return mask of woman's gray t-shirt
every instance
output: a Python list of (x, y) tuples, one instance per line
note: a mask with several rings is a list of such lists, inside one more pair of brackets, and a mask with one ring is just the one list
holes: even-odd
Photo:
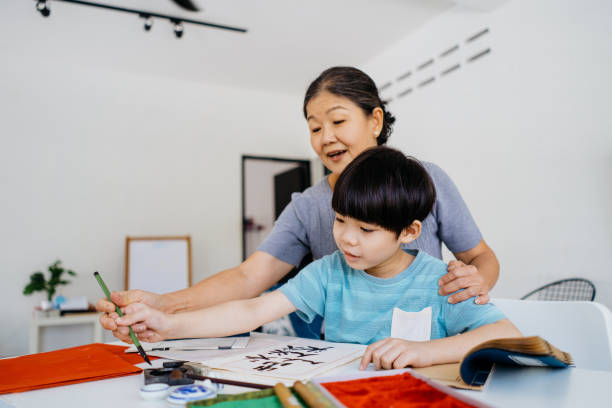
[[(333, 238), (333, 226), (335, 214), (331, 205), (332, 192), (326, 177), (322, 181), (300, 193), (292, 193), (292, 200), (283, 211), (275, 223), (274, 228), (258, 249), (292, 265), (298, 266), (304, 257), (310, 252), (315, 260), (332, 253), (338, 249)], [(441, 242), (444, 242), (448, 249), (455, 253), (472, 249), (482, 240), (482, 236), (458, 190), (447, 174), (434, 163), (422, 162), (434, 182), (436, 193), (436, 201), (431, 213), (424, 220), (420, 238), (402, 247), (409, 249), (417, 249), (422, 250), (435, 257), (441, 259)]]

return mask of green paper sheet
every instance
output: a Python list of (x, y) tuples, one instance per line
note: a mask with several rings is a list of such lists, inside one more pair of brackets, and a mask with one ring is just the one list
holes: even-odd
[(224, 401), (216, 403), (211, 407), (218, 408), (249, 408), (253, 407), (264, 408), (283, 408), (281, 403), (275, 395), (256, 399), (240, 400), (236, 400)]
[(252, 407), (271, 408), (282, 408), (282, 405), (276, 396), (273, 389), (272, 388), (264, 390), (250, 392), (239, 394), (230, 394), (220, 395), (215, 398), (205, 400), (195, 401), (188, 404), (188, 408), (202, 408), (206, 407), (221, 408), (248, 408)]

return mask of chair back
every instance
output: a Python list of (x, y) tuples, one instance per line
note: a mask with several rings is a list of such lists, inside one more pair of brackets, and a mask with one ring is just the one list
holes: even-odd
[(612, 314), (608, 308), (596, 302), (584, 301), (543, 301), (500, 299), (493, 299), (492, 303), (498, 306), (525, 336), (537, 335), (545, 339), (558, 348), (571, 354), (577, 367), (586, 369), (612, 371)]
[(521, 298), (523, 300), (543, 300), (592, 301), (595, 299), (596, 293), (595, 285), (589, 280), (581, 278), (569, 278), (552, 282), (530, 292)]

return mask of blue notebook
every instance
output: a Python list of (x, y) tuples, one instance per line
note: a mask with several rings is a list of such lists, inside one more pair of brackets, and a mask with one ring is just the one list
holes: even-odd
[(570, 354), (560, 350), (539, 336), (508, 338), (490, 340), (475, 346), (465, 355), (460, 364), (460, 375), (465, 384), (476, 386), (484, 385), (494, 364), (500, 364), (520, 366), (535, 366), (564, 368), (574, 364)]

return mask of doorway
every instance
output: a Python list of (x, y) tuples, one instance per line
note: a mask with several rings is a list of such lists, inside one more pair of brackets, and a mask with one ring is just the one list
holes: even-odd
[(291, 199), (291, 194), (295, 192), (302, 192), (311, 185), (311, 164), (309, 160), (303, 160), (273, 157), (266, 157), (242, 155), (242, 255), (244, 260), (252, 254), (272, 230), (275, 221)]

